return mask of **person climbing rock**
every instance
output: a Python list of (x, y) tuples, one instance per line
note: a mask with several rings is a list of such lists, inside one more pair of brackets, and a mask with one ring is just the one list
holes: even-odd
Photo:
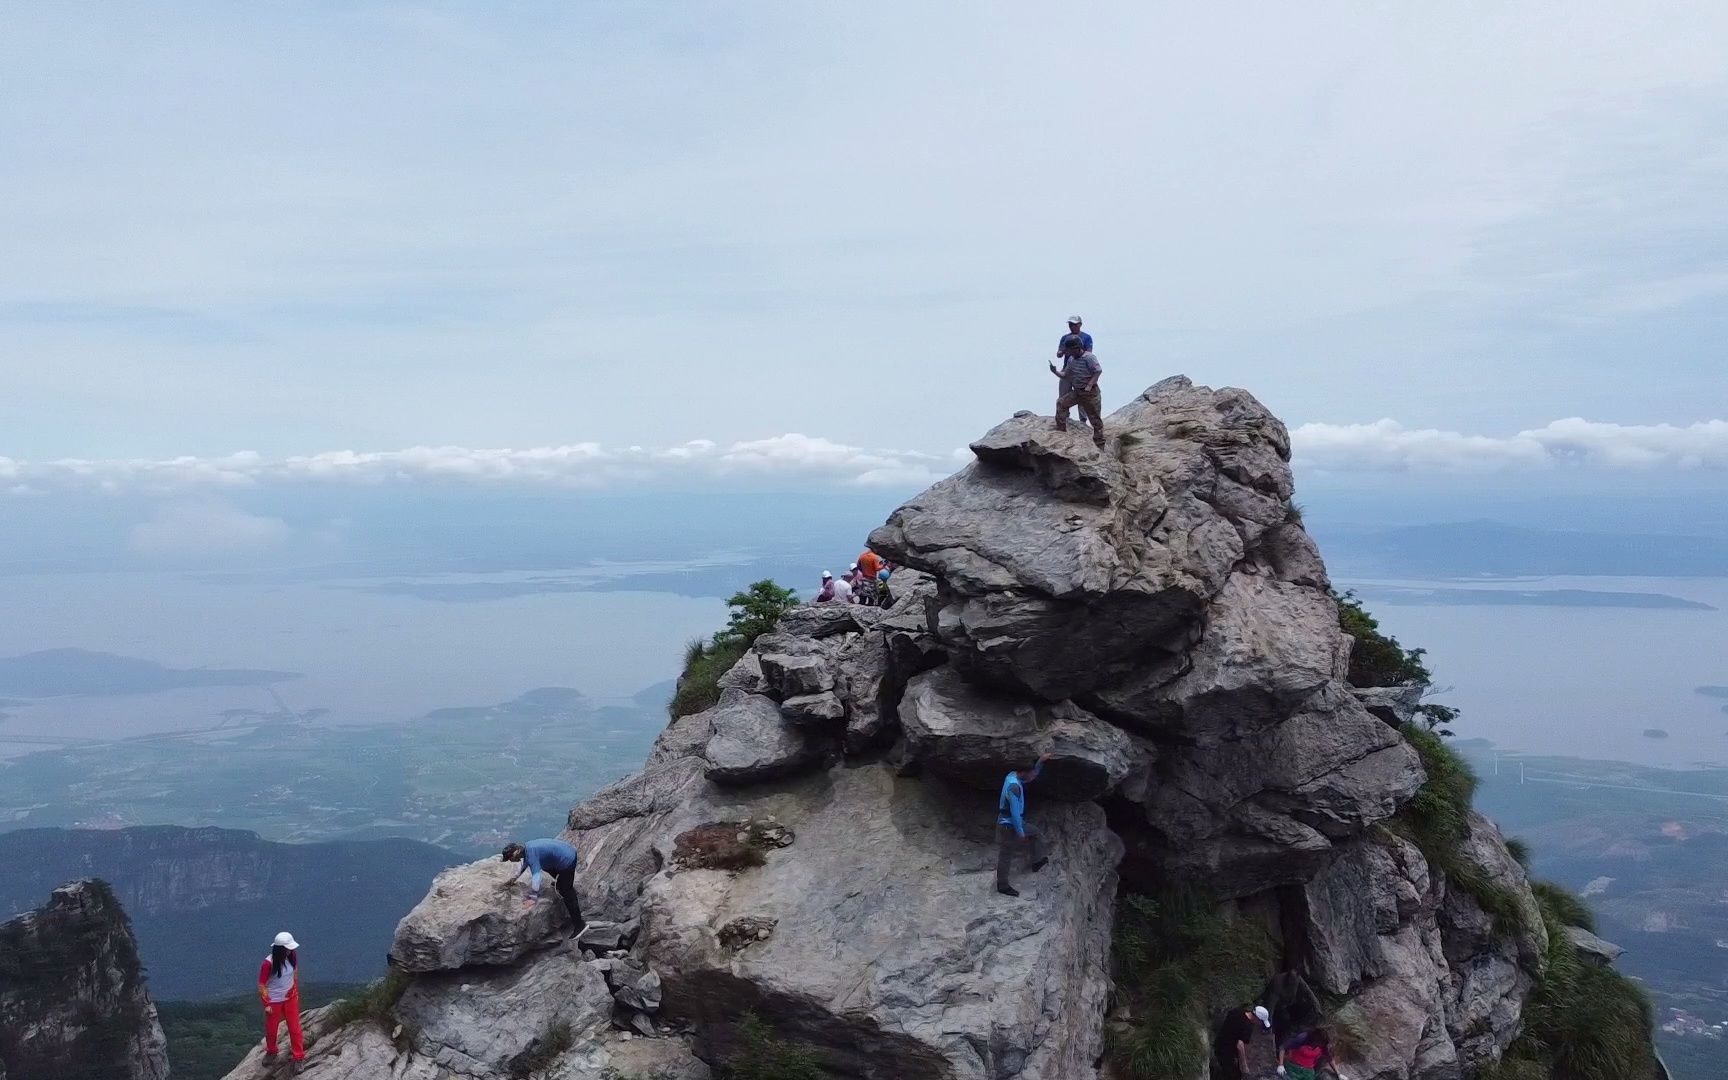
[(1270, 1011), (1274, 1039), (1281, 1044), (1294, 1033), (1317, 1025), (1321, 1018), (1320, 1004), (1316, 995), (1299, 971), (1292, 968), (1279, 972), (1262, 989), (1258, 1001)]
[(1060, 370), (1053, 364), (1049, 368), (1059, 381), (1059, 393), (1056, 406), (1056, 429), (1062, 431), (1068, 430), (1070, 409), (1077, 407), (1093, 430), (1093, 440), (1098, 447), (1104, 447), (1104, 431), (1101, 416), (1101, 397), (1098, 387), (1102, 367), (1092, 349), (1092, 337), (1080, 329), (1080, 316), (1070, 317), (1069, 331), (1059, 342), (1058, 357), (1064, 361)]
[(279, 1058), (278, 1029), (286, 1021), (292, 1060), (297, 1063), (305, 1058), (305, 1050), (299, 1005), (298, 982), (298, 943), (290, 933), (284, 931), (276, 935), (269, 954), (263, 962), (259, 973), (258, 990), (265, 1014), (265, 1058), (273, 1063)]
[(527, 871), (532, 870), (529, 895), (523, 902), (524, 908), (531, 908), (539, 897), (542, 870), (554, 876), (555, 886), (572, 920), (571, 937), (578, 937), (586, 927), (574, 885), (574, 876), (578, 861), (578, 852), (572, 844), (556, 838), (541, 838), (524, 844), (512, 842), (506, 845), (501, 854), (501, 860), (507, 862), (521, 861), (523, 865), (505, 886), (509, 887)]
[(1277, 1075), (1292, 1080), (1316, 1080), (1323, 1065), (1336, 1077), (1341, 1075), (1331, 1054), (1329, 1034), (1322, 1027), (1309, 1031), (1302, 1031), (1280, 1045)]
[(1037, 780), (1050, 754), (1043, 754), (1032, 768), (1010, 771), (1005, 777), (999, 798), (997, 830), (997, 847), (996, 890), (1003, 895), (1018, 896), (1009, 879), (1013, 855), (1024, 846), (1029, 849), (1031, 871), (1038, 871), (1048, 862), (1042, 836), (1024, 821), (1025, 784)]
[(1244, 1005), (1227, 1011), (1219, 1023), (1213, 1046), (1212, 1080), (1241, 1080), (1249, 1072), (1248, 1051), (1253, 1039), (1257, 1024), (1267, 1028), (1271, 1026), (1270, 1013), (1262, 1006)]

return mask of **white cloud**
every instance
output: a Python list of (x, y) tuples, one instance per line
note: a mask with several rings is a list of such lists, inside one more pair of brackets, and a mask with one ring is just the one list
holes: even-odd
[(128, 538), (133, 551), (155, 556), (215, 555), (253, 553), (277, 547), (289, 538), (290, 528), (280, 519), (253, 515), (222, 503), (211, 501), (174, 502), (160, 507), (149, 521), (132, 526)]
[(1575, 416), (1506, 436), (1471, 435), (1449, 430), (1408, 428), (1390, 418), (1363, 424), (1306, 423), (1292, 431), (1297, 467), (1331, 471), (1457, 472), (1538, 469), (1566, 466), (1618, 469), (1728, 470), (1728, 421), (1712, 420), (1685, 425), (1632, 425), (1586, 421)]
[[(905, 450), (857, 447), (819, 436), (789, 433), (725, 444), (701, 438), (666, 447), (607, 447), (591, 442), (520, 449), (419, 446), (387, 451), (336, 450), (274, 459), (250, 451), (208, 458), (182, 456), (166, 459), (84, 459), (41, 462), (0, 458), (0, 475), (13, 495), (74, 491), (208, 494), (282, 483), (355, 484), (413, 483), (514, 484), (597, 490), (702, 484), (790, 487), (826, 486), (910, 488), (934, 482), (972, 460), (965, 447), (944, 455)], [(1562, 469), (1728, 471), (1728, 420), (1709, 420), (1686, 425), (1633, 425), (1590, 421), (1574, 417), (1503, 436), (1406, 426), (1390, 418), (1362, 424), (1308, 423), (1292, 430), (1296, 466), (1301, 471), (1443, 473)], [(168, 525), (190, 525), (193, 513), (182, 506)], [(144, 545), (154, 542), (156, 522), (141, 527)], [(236, 510), (213, 524), (232, 524)]]
[(18, 484), (58, 490), (176, 492), (238, 489), (274, 482), (358, 483), (429, 482), (540, 484), (585, 489), (617, 489), (640, 485), (698, 482), (766, 482), (772, 485), (914, 486), (931, 482), (952, 470), (945, 458), (913, 451), (859, 448), (821, 437), (792, 433), (722, 445), (703, 438), (664, 448), (608, 448), (592, 442), (521, 449), (417, 446), (398, 450), (366, 452), (340, 450), (272, 459), (249, 451), (210, 459), (184, 456), (167, 459), (71, 459), (43, 462), (5, 459), (2, 475)]

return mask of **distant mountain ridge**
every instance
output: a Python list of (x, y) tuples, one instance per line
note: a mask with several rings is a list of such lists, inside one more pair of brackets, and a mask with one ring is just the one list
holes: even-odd
[(150, 660), (76, 648), (59, 648), (0, 658), (0, 695), (37, 698), (83, 695), (127, 695), (206, 686), (258, 686), (301, 678), (300, 673), (249, 669), (175, 669)]
[(148, 826), (114, 830), (29, 829), (0, 834), (0, 915), (29, 910), (62, 881), (86, 877), (104, 878), (128, 911), (155, 994), (165, 1000), (221, 997), (248, 988), (275, 932), (288, 928), (304, 943), (307, 977), (322, 982), (363, 982), (384, 972), (384, 958), (397, 920), (419, 900), (431, 878), (457, 858), (440, 847), (409, 840), (343, 841), (300, 845), (271, 842), (244, 830)]
[(1386, 528), (1316, 526), (1316, 536), (1328, 552), (1330, 565), (1335, 576), (1446, 577), (1591, 576), (1653, 577), (1728, 577), (1728, 539), (1713, 537), (1533, 529), (1484, 520)]

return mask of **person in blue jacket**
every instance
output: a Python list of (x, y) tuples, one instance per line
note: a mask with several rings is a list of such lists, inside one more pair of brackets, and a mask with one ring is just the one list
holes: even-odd
[(1019, 896), (1008, 879), (1015, 851), (1029, 846), (1030, 870), (1037, 871), (1049, 861), (1039, 832), (1024, 822), (1025, 799), (1024, 784), (1037, 780), (1050, 754), (1043, 754), (1032, 768), (1010, 771), (1005, 778), (999, 796), (997, 830), (998, 852), (996, 878), (996, 888), (999, 893), (1009, 896)]
[(506, 887), (518, 880), (524, 872), (532, 871), (529, 896), (524, 900), (524, 907), (532, 907), (539, 898), (542, 871), (553, 876), (556, 888), (572, 920), (572, 937), (579, 936), (586, 926), (574, 885), (574, 876), (578, 861), (577, 849), (568, 842), (553, 838), (541, 838), (524, 844), (511, 842), (502, 849), (501, 860), (507, 862), (521, 861), (522, 865)]

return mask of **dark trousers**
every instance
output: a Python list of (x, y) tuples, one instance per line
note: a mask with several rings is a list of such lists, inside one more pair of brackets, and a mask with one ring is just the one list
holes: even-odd
[(1242, 1080), (1243, 1074), (1234, 1052), (1227, 1055), (1214, 1052), (1210, 1076), (1212, 1080)]
[(1104, 432), (1101, 414), (1101, 392), (1095, 385), (1091, 390), (1072, 390), (1059, 396), (1056, 405), (1056, 428), (1067, 431), (1070, 409), (1077, 407), (1093, 430), (1094, 442), (1102, 448), (1104, 444)]
[(573, 926), (572, 935), (579, 934), (586, 926), (580, 907), (574, 884), (575, 866), (556, 872), (555, 886), (571, 918)]
[(1025, 836), (1023, 840), (1012, 826), (998, 823), (997, 828), (998, 853), (996, 878), (998, 887), (1010, 886), (1010, 872), (1014, 854), (1024, 847), (1028, 849), (1031, 861), (1035, 863), (1045, 858), (1046, 852), (1041, 835), (1030, 825), (1025, 826)]

